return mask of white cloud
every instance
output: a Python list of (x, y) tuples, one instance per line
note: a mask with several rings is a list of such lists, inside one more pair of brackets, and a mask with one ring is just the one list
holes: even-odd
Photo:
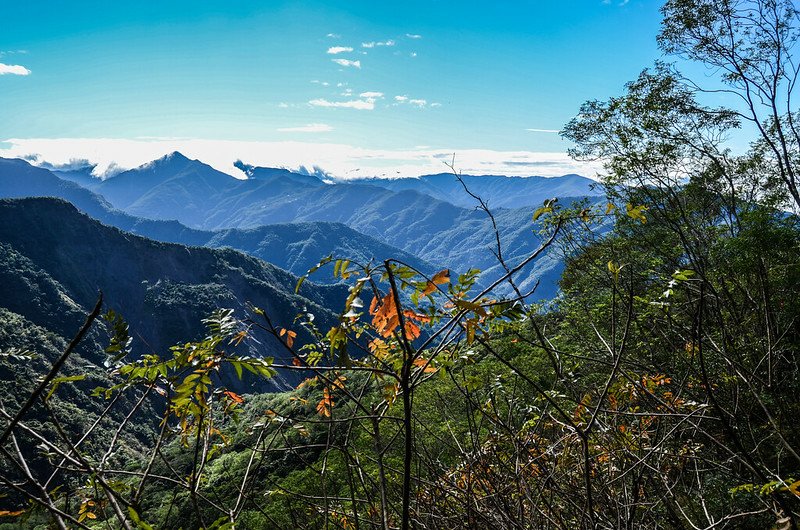
[(348, 67), (354, 67), (359, 69), (361, 68), (361, 64), (360, 60), (335, 59), (332, 59), (333, 62), (341, 66)]
[(332, 47), (329, 47), (327, 51), (328, 54), (336, 54), (348, 52), (352, 52), (353, 48), (352, 47), (342, 46), (336, 46)]
[(336, 39), (341, 38), (341, 34), (329, 33), (325, 37), (332, 38)]
[(532, 128), (526, 128), (525, 130), (530, 132), (543, 133), (559, 133), (560, 131), (556, 129), (552, 129)]
[(434, 102), (429, 105), (427, 99), (417, 98), (411, 98), (406, 95), (398, 95), (393, 97), (396, 102), (392, 106), (396, 106), (404, 104), (408, 104), (419, 108), (423, 108), (428, 106), (433, 107), (440, 107), (442, 103)]
[(331, 108), (350, 108), (358, 110), (374, 110), (374, 100), (361, 100), (339, 101), (328, 101), (330, 100), (320, 98), (309, 101), (310, 105), (318, 107)]
[(416, 52), (412, 52), (408, 55), (413, 58), (418, 56)]
[(5, 74), (14, 75), (26, 76), (32, 73), (31, 71), (23, 66), (19, 65), (9, 65), (0, 63), (0, 75), (7, 75)]
[(365, 98), (375, 99), (384, 97), (384, 93), (380, 92), (371, 91), (369, 92), (364, 92), (360, 94), (360, 97)]
[(333, 127), (327, 124), (319, 123), (313, 123), (302, 126), (290, 127), (278, 128), (277, 131), (284, 132), (306, 132), (310, 133), (329, 132), (333, 130)]
[(421, 39), (423, 35), (406, 33), (406, 37), (410, 39)]
[(377, 46), (379, 47), (384, 46), (390, 47), (396, 45), (396, 41), (389, 39), (390, 40), (374, 42), (376, 41), (362, 42), (361, 45), (364, 48), (373, 48)]
[(284, 102), (280, 102), (278, 105), (279, 108), (289, 108), (289, 107), (288, 103)]
[(451, 161), (452, 153), (456, 153), (456, 168), (466, 174), (502, 174), (514, 176), (542, 175), (555, 176), (574, 172), (592, 178), (601, 168), (601, 163), (587, 163), (574, 161), (564, 152), (499, 151), (484, 149), (460, 149), (456, 146), (446, 146), (442, 149), (418, 148), (387, 150), (366, 149), (346, 144), (311, 142), (255, 142), (202, 139), (103, 139), (81, 138), (45, 139), (1, 139), (12, 146), (7, 149), (0, 148), (0, 156), (13, 158), (39, 155), (36, 161), (58, 165), (67, 164), (73, 159), (85, 159), (98, 166), (101, 175), (118, 164), (118, 171), (138, 166), (176, 150), (191, 158), (197, 158), (223, 172), (244, 177), (232, 164), (239, 159), (255, 165), (293, 168), (319, 166), (340, 178), (351, 176), (414, 176), (441, 172), (447, 170), (441, 160)]

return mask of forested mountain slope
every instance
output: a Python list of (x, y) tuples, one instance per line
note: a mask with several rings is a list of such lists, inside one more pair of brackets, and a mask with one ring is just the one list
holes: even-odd
[[(294, 293), (297, 277), (263, 261), (229, 249), (212, 249), (157, 242), (103, 225), (76, 210), (72, 205), (56, 199), (39, 198), (0, 201), (0, 243), (4, 247), (2, 269), (4, 292), (0, 305), (32, 322), (66, 338), (77, 329), (80, 316), (93, 304), (100, 290), (104, 293), (106, 306), (123, 315), (137, 333), (134, 339), (134, 354), (163, 353), (176, 342), (202, 337), (203, 327), (200, 321), (217, 308), (232, 308), (244, 317), (248, 301), (271, 314), (276, 325), (289, 326), (298, 313), (307, 310), (317, 315), (321, 322), (331, 322), (334, 315), (328, 308), (340, 307), (346, 292), (343, 287), (303, 284), (299, 296)], [(265, 336), (254, 355), (277, 355), (282, 351)], [(74, 309), (63, 313), (64, 303)]]

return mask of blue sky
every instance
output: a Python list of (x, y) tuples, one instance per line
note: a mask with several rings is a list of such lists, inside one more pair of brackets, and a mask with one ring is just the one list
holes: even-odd
[[(0, 154), (35, 154), (58, 163), (70, 152), (76, 157), (127, 165), (168, 146), (208, 149), (216, 141), (227, 147), (215, 155), (230, 158), (237, 144), (260, 163), (291, 164), (291, 159), (259, 153), (291, 145), (304, 153), (297, 163), (329, 165), (331, 171), (353, 170), (360, 160), (370, 167), (413, 173), (407, 153), (463, 152), (469, 170), (485, 168), (495, 172), (504, 168), (495, 163), (524, 153), (534, 163), (522, 173), (554, 173), (572, 168), (561, 155), (568, 145), (553, 132), (571, 118), (584, 100), (620, 94), (624, 84), (660, 56), (654, 40), (659, 26), (658, 2), (651, 0), (597, 0), (509, 2), (349, 2), (139, 1), (134, 3), (29, 1), (2, 3), (0, 11), (0, 101)], [(349, 166), (336, 158), (334, 145), (348, 151)], [(546, 167), (546, 154), (558, 162)], [(92, 148), (89, 139), (106, 139)]]

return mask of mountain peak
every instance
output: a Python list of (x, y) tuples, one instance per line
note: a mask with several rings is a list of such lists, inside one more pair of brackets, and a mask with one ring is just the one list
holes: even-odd
[(184, 164), (193, 161), (178, 151), (174, 151), (144, 165), (149, 166), (169, 164), (171, 165), (178, 164)]
[(162, 157), (165, 160), (178, 160), (189, 161), (189, 159), (184, 155), (183, 154), (176, 150)]
[(144, 171), (159, 173), (168, 173), (173, 174), (192, 164), (203, 164), (196, 160), (191, 160), (178, 151), (174, 151), (159, 158), (143, 164), (137, 168), (121, 173), (118, 176), (133, 172), (138, 173)]

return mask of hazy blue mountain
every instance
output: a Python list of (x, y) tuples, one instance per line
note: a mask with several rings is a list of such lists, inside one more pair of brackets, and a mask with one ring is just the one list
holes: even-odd
[(24, 160), (0, 158), (0, 197), (10, 198), (36, 196), (48, 196), (59, 197), (71, 202), (91, 204), (91, 209), (110, 209), (111, 205), (104, 198), (77, 184), (58, 177), (49, 170), (34, 166)]
[[(321, 326), (333, 323), (334, 315), (328, 308), (340, 307), (347, 292), (343, 286), (303, 285), (299, 295), (293, 292), (297, 277), (263, 261), (230, 249), (213, 249), (156, 242), (102, 224), (81, 213), (69, 203), (54, 198), (0, 199), (0, 245), (3, 257), (0, 261), (0, 278), (5, 286), (0, 306), (62, 336), (73, 333), (78, 315), (93, 305), (99, 290), (104, 293), (106, 305), (124, 315), (135, 334), (135, 353), (165, 353), (168, 347), (178, 342), (200, 338), (204, 332), (200, 320), (219, 307), (235, 308), (244, 317), (245, 303), (250, 302), (268, 312), (276, 325), (293, 327), (294, 316), (306, 309), (317, 315)], [(252, 353), (284, 356), (274, 339), (263, 335), (260, 346)], [(73, 310), (62, 317), (59, 312), (64, 302)]]
[[(573, 174), (556, 177), (511, 177), (492, 175), (475, 176), (463, 174), (462, 179), (471, 192), (479, 196), (492, 208), (514, 208), (538, 206), (551, 197), (576, 197), (602, 195), (602, 190), (593, 189), (595, 182), (588, 178)], [(476, 203), (475, 199), (468, 194), (452, 173), (443, 173), (415, 178), (384, 179), (366, 179), (357, 181), (395, 191), (413, 190), (462, 207), (473, 207)]]
[[(265, 201), (245, 193), (230, 197), (221, 192), (217, 201), (218, 207), (199, 225), (209, 228), (233, 227), (248, 228), (272, 223), (322, 221), (343, 223), (353, 229), (433, 263), (443, 264), (458, 271), (472, 267), (484, 270), (486, 279), (500, 274), (500, 267), (491, 251), (495, 246), (495, 235), (489, 219), (483, 212), (457, 206), (413, 190), (394, 191), (373, 185), (356, 182), (319, 186), (293, 185)], [(535, 250), (540, 242), (534, 233), (535, 227), (531, 218), (532, 208), (499, 209), (495, 212), (505, 252), (511, 263)], [(520, 275), (522, 285), (531, 286), (537, 281), (541, 282), (536, 298), (550, 298), (556, 294), (561, 268), (560, 259), (546, 257)], [(190, 225), (196, 220), (187, 215), (178, 219)], [(146, 215), (140, 209), (138, 215)]]
[[(153, 220), (136, 217), (115, 209), (101, 196), (84, 189), (73, 182), (67, 182), (55, 176), (53, 172), (32, 166), (25, 161), (0, 158), (0, 197), (54, 196), (67, 200), (92, 217), (106, 224), (159, 241), (179, 243), (187, 245), (217, 247), (230, 247), (260, 258), (298, 275), (303, 274), (322, 257), (332, 254), (364, 262), (374, 259), (381, 260), (389, 258), (400, 259), (425, 271), (432, 271), (436, 266), (378, 240), (360, 233), (342, 224), (332, 223), (297, 223), (261, 226), (245, 230), (229, 229), (214, 231), (191, 229), (176, 221)], [(325, 283), (334, 281), (332, 276), (320, 274), (317, 280)]]
[[(400, 260), (429, 274), (444, 265), (432, 263), (352, 229), (341, 223), (317, 222), (300, 222), (265, 225), (250, 229), (223, 229), (208, 233), (211, 237), (203, 245), (211, 247), (230, 247), (260, 258), (296, 274), (303, 274), (327, 255), (350, 259), (354, 262), (365, 263), (371, 260), (380, 261), (390, 258)], [(332, 275), (326, 270), (317, 274), (314, 278), (318, 283), (327, 283), (333, 281)]]
[(90, 190), (94, 190), (104, 181), (93, 174), (94, 166), (90, 165), (84, 165), (66, 168), (63, 167), (57, 168), (44, 165), (42, 167), (49, 170), (58, 177), (64, 180), (70, 181)]
[(191, 160), (180, 153), (174, 152), (161, 158), (131, 170), (125, 171), (103, 181), (96, 189), (117, 208), (128, 209), (135, 209), (137, 202), (141, 201), (163, 211), (176, 207), (189, 211), (196, 211), (200, 213), (211, 205), (207, 199), (228, 185), (234, 183), (236, 179), (196, 160)]
[[(252, 229), (280, 223), (319, 222), (341, 223), (386, 245), (398, 248), (429, 263), (443, 265), (460, 272), (472, 267), (484, 270), (485, 282), (499, 274), (500, 268), (494, 255), (495, 237), (490, 221), (484, 213), (410, 189), (395, 191), (368, 181), (326, 183), (315, 176), (299, 175), (281, 170), (239, 165), (252, 178), (236, 179), (174, 152), (168, 156), (104, 181), (97, 191), (117, 190), (106, 198), (114, 205), (137, 217), (161, 220), (175, 220), (196, 230)], [(532, 208), (494, 208), (505, 254), (511, 264), (534, 251), (540, 243), (531, 218)], [(304, 250), (295, 253), (283, 251), (279, 246), (262, 244), (250, 233), (246, 238), (229, 233), (227, 241), (217, 240), (221, 245), (230, 244), (298, 272), (297, 263), (307, 263), (317, 248), (324, 249), (324, 231), (311, 231), (318, 235), (316, 244), (302, 244), (306, 239), (299, 235), (293, 250)], [(520, 275), (520, 283), (527, 287), (542, 282), (535, 298), (549, 298), (556, 294), (561, 261), (551, 256), (545, 256)], [(560, 183), (552, 191), (578, 192), (568, 183), (576, 181), (579, 189), (588, 179), (565, 177), (561, 179), (534, 179), (528, 197), (550, 181)], [(444, 189), (447, 178), (458, 184), (453, 176), (439, 175), (422, 180), (426, 184)], [(263, 233), (262, 243), (274, 234)], [(543, 197), (559, 196), (547, 192)], [(274, 249), (268, 253), (260, 251), (268, 248)], [(287, 243), (292, 237), (282, 236)], [(345, 235), (339, 241), (348, 241)]]

